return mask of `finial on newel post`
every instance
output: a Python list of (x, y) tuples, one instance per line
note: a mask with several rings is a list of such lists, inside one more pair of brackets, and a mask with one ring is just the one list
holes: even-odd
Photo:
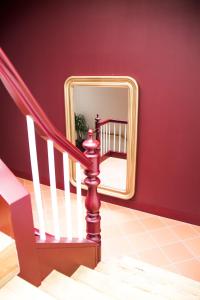
[(87, 239), (96, 242), (99, 246), (99, 255), (98, 259), (100, 260), (101, 254), (101, 237), (100, 233), (101, 231), (100, 226), (100, 222), (101, 218), (99, 213), (100, 205), (101, 205), (99, 196), (97, 192), (97, 188), (100, 183), (100, 179), (98, 178), (99, 172), (99, 153), (98, 149), (99, 145), (99, 141), (93, 139), (93, 131), (89, 128), (88, 135), (88, 139), (83, 142), (83, 146), (86, 151), (84, 152), (85, 156), (91, 160), (91, 165), (85, 172), (86, 177), (84, 181), (88, 188), (87, 196), (86, 197), (85, 204), (87, 211), (86, 220), (87, 230), (86, 228), (87, 234)]

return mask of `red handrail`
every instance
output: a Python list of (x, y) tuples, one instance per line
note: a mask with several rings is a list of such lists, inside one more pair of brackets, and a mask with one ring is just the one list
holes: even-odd
[(68, 152), (71, 157), (78, 161), (87, 168), (91, 166), (91, 162), (82, 152), (66, 139), (64, 135), (55, 128), (35, 99), (28, 88), (23, 81), (10, 61), (1, 48), (0, 49), (0, 77), (2, 81), (8, 92), (20, 110), (25, 116), (30, 115), (33, 119), (36, 125), (39, 134), (44, 140), (51, 139), (54, 143), (55, 147), (62, 152)]
[(99, 127), (105, 125), (105, 124), (110, 122), (113, 123), (128, 124), (128, 123), (129, 122), (120, 120), (112, 119), (103, 119), (98, 122)]

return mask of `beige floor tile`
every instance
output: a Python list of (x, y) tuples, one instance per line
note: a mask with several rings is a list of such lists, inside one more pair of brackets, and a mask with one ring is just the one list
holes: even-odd
[(181, 274), (181, 273), (180, 269), (179, 271), (175, 264), (170, 264), (168, 265), (162, 266), (162, 268), (168, 270), (168, 271), (176, 273)]
[(102, 221), (101, 227), (102, 239), (105, 238), (109, 238), (118, 237), (119, 235), (119, 233), (121, 229), (120, 230), (120, 225), (114, 224), (110, 224), (110, 226), (103, 225), (105, 224)]
[(194, 230), (198, 232), (199, 236), (200, 234), (200, 226), (196, 225), (191, 225)]
[(141, 252), (138, 253), (139, 257), (141, 260), (157, 266), (161, 266), (161, 267), (170, 263), (169, 259), (165, 256), (161, 250), (157, 247), (158, 248), (155, 248)]
[(102, 259), (113, 258), (115, 258), (126, 255), (127, 251), (127, 248), (133, 254), (135, 253), (133, 248), (132, 252), (130, 249), (130, 246), (127, 240), (128, 239), (126, 239), (122, 237), (120, 239), (115, 237), (111, 238), (102, 240)]
[(192, 259), (190, 260), (178, 263), (175, 264), (175, 267), (179, 270), (181, 274), (187, 277), (189, 277), (195, 280), (200, 281), (200, 260), (194, 259)]
[(166, 218), (164, 217), (160, 217), (165, 224), (169, 226), (172, 226), (182, 224), (183, 222), (173, 219)]
[(183, 224), (179, 224), (171, 227), (171, 230), (180, 238), (178, 239), (182, 239), (182, 240), (197, 236), (198, 234), (190, 225), (186, 223), (181, 223)]
[(158, 245), (156, 243), (151, 237), (148, 233), (140, 233), (138, 234), (132, 234), (126, 235), (126, 237), (128, 240), (131, 248), (134, 249), (135, 252), (138, 252), (153, 248), (154, 248)]
[(141, 222), (137, 220), (133, 220), (133, 221), (124, 222), (121, 227), (121, 231), (124, 235), (133, 234), (141, 233), (145, 231), (146, 231), (146, 229), (142, 223), (143, 222)]
[(166, 228), (161, 228), (157, 230), (152, 230), (150, 233), (153, 238), (157, 243), (159, 246), (163, 246), (177, 241), (178, 239), (178, 238), (170, 229)]
[(163, 227), (165, 227), (165, 225), (158, 217), (154, 216), (151, 216), (153, 217), (142, 219), (141, 221), (145, 227), (148, 231), (156, 229)]
[(152, 214), (137, 210), (134, 210), (134, 215), (135, 213), (136, 217), (142, 220), (142, 219), (151, 218), (152, 216)]
[(171, 261), (172, 262), (176, 262), (184, 260), (191, 259), (192, 257), (192, 255), (188, 249), (181, 243), (175, 242), (177, 243), (175, 243), (161, 247), (164, 252), (168, 257)]
[(184, 243), (190, 250), (191, 248), (192, 253), (194, 253), (194, 255), (199, 256), (200, 256), (200, 237), (196, 237), (198, 238), (194, 238), (189, 240), (185, 240)]

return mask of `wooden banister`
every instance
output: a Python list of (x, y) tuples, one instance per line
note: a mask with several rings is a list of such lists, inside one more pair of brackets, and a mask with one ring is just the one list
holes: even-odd
[[(79, 263), (91, 267), (95, 267), (100, 258), (101, 248), (100, 223), (100, 214), (99, 216), (100, 200), (96, 190), (100, 182), (98, 178), (99, 170), (99, 159), (98, 142), (92, 139), (92, 131), (89, 131), (88, 140), (85, 141), (85, 147), (86, 151), (84, 154), (65, 138), (65, 136), (56, 129), (50, 121), (19, 75), (14, 67), (0, 47), (0, 78), (13, 100), (20, 110), (27, 118), (27, 124), (33, 124), (33, 128), (28, 126), (28, 133), (31, 128), (35, 140), (34, 122), (40, 136), (47, 141), (51, 140), (50, 149), (51, 159), (53, 156), (53, 148), (54, 146), (61, 152), (68, 157), (67, 153), (76, 161), (80, 169), (80, 164), (84, 165), (86, 177), (85, 183), (88, 187), (86, 202), (87, 214), (86, 218), (87, 226), (87, 240), (72, 241), (65, 238), (55, 240), (53, 236), (50, 242), (36, 237), (36, 248), (33, 233), (33, 224), (30, 200), (30, 196), (28, 195), (16, 203), (17, 210), (13, 210), (13, 230), (19, 243), (19, 253), (23, 267), (21, 271), (22, 275), (35, 285), (39, 285), (43, 276), (47, 276), (49, 272), (56, 268), (68, 275), (74, 267), (76, 269)], [(32, 256), (37, 252), (35, 265)], [(54, 176), (52, 183), (54, 190), (56, 186)], [(7, 182), (7, 190), (13, 185)], [(35, 273), (34, 282), (31, 276), (34, 270)], [(33, 270), (28, 272), (32, 264), (34, 264)], [(37, 173), (37, 182), (39, 188), (39, 177)], [(36, 153), (36, 145), (32, 152)], [(71, 270), (67, 270), (69, 262)], [(1, 189), (0, 191), (0, 203), (1, 201)], [(81, 247), (85, 247), (83, 253)], [(28, 225), (28, 230), (26, 227), (26, 221)], [(25, 243), (22, 242), (25, 236)], [(0, 171), (1, 169), (1, 160), (0, 162)], [(37, 155), (33, 156), (37, 159)], [(53, 169), (55, 173), (55, 165)], [(38, 174), (38, 166), (36, 170)], [(31, 254), (27, 255), (27, 251)], [(27, 268), (24, 263), (27, 263)], [(23, 248), (27, 246), (27, 249)]]
[(97, 113), (97, 115), (95, 119), (95, 128), (94, 133), (96, 133), (96, 140), (100, 141), (100, 127), (108, 123), (113, 123), (124, 124), (128, 124), (128, 122), (123, 120), (111, 119), (112, 118), (106, 119), (101, 119)]
[(0, 77), (4, 85), (14, 101), (20, 110), (25, 116), (30, 115), (33, 119), (36, 125), (37, 130), (39, 134), (42, 138), (46, 140), (51, 139), (54, 143), (55, 147), (62, 152), (68, 152), (71, 157), (76, 160), (80, 162), (84, 167), (88, 168), (91, 164), (90, 160), (82, 154), (82, 152), (66, 139), (64, 135), (57, 130), (50, 121), (29, 90), (23, 81), (10, 61), (1, 48), (0, 49)]
[(86, 169), (85, 172), (86, 177), (84, 182), (88, 188), (88, 192), (85, 200), (85, 204), (87, 211), (86, 219), (87, 225), (87, 239), (91, 240), (99, 245), (98, 252), (99, 250), (98, 257), (99, 262), (101, 258), (101, 236), (100, 231), (101, 233), (100, 222), (101, 218), (99, 213), (101, 202), (99, 196), (97, 192), (97, 188), (100, 183), (98, 176), (100, 172), (99, 167), (99, 151), (98, 149), (99, 145), (99, 141), (93, 139), (93, 131), (90, 129), (88, 132), (88, 139), (83, 142), (83, 146), (85, 149), (85, 155), (90, 159), (92, 163), (92, 167), (90, 169)]
[(128, 122), (126, 121), (114, 119), (99, 119), (98, 126), (100, 127), (108, 123), (117, 123), (124, 124), (128, 124)]

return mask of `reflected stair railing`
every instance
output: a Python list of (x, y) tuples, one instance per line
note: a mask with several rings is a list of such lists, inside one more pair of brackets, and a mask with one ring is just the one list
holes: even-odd
[(128, 122), (127, 121), (112, 119), (111, 118), (107, 119), (101, 119), (98, 113), (95, 119), (95, 126), (96, 140), (98, 140), (100, 144), (99, 148), (100, 156), (100, 161), (102, 161), (108, 157), (115, 157), (122, 158), (126, 159), (127, 155), (127, 126)]

